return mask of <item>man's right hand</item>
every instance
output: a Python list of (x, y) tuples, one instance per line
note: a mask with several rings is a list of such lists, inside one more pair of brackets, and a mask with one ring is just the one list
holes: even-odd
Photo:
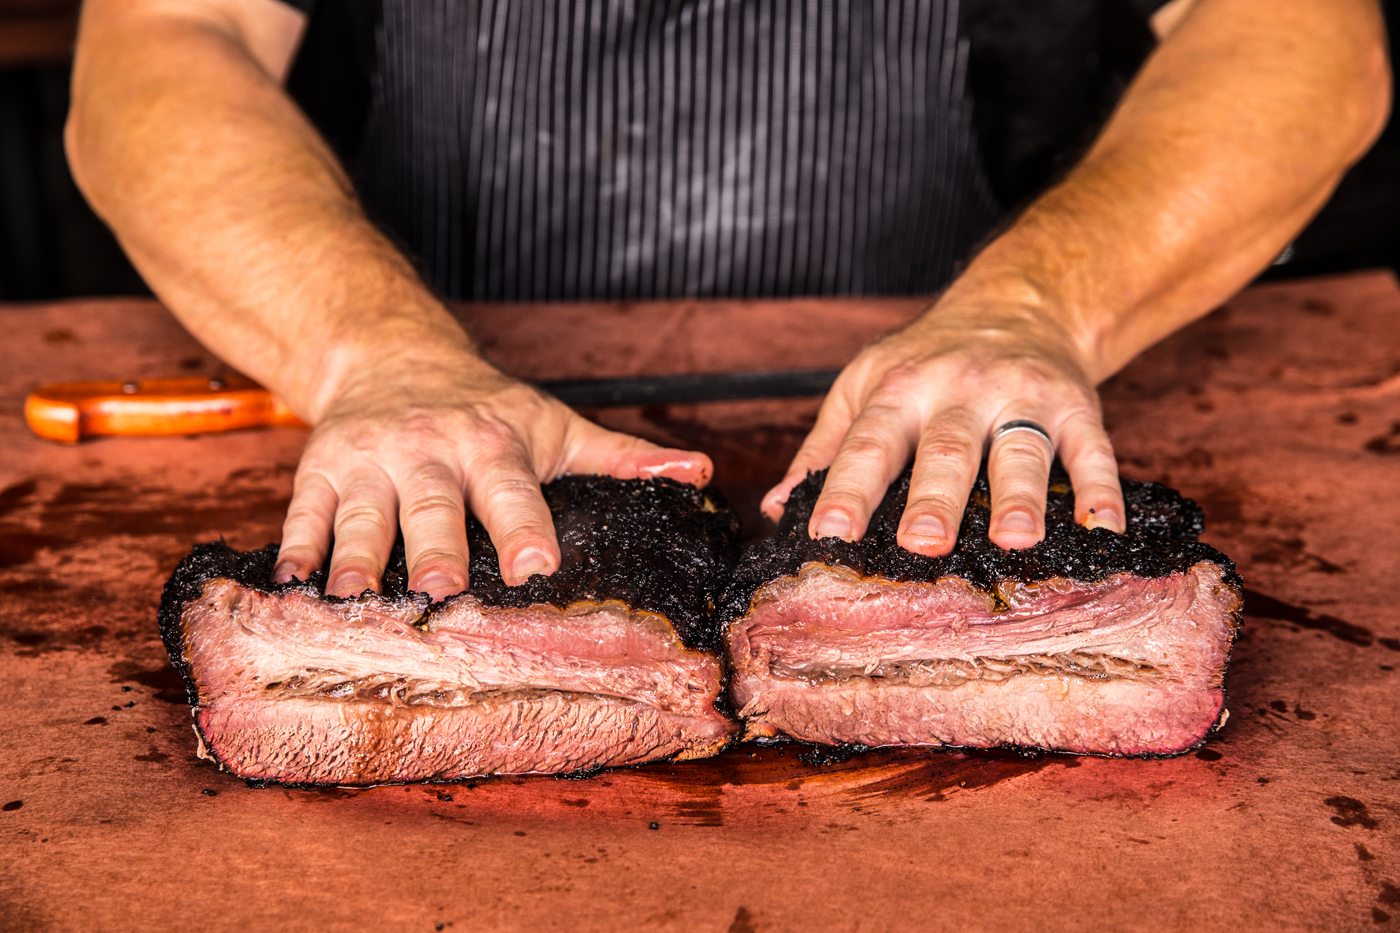
[(702, 485), (713, 475), (711, 461), (703, 454), (660, 448), (645, 441), (601, 428), (530, 386), (508, 378), (475, 359), (423, 361), (421, 353), (410, 350), (372, 370), (360, 370), (332, 399), (311, 435), (299, 466), (275, 576), (279, 582), (302, 577), (323, 565), (334, 538), (326, 592), (343, 597), (378, 588), (398, 526), (403, 530), (411, 588), (439, 599), (465, 590), (469, 581), (464, 505), (483, 523), (498, 551), (503, 578), (511, 586), (558, 568), (561, 554), (539, 484), (565, 473), (602, 473), (624, 478), (661, 476)]
[(704, 455), (664, 449), (589, 424), (558, 402), (490, 367), (398, 250), (366, 220), (342, 166), (280, 85), (300, 39), (305, 17), (277, 0), (86, 0), (74, 69), (74, 102), (65, 139), (75, 177), (152, 288), (193, 334), (227, 362), (277, 392), (314, 428), (298, 471), (276, 577), (303, 578), (330, 558), (328, 592), (343, 596), (377, 588), (399, 525), (406, 541), (411, 587), (439, 598), (464, 590), (469, 582), (465, 514), (469, 507), (491, 533), (508, 584), (557, 569), (561, 556), (539, 483), (566, 472), (668, 477), (703, 484), (713, 469)]

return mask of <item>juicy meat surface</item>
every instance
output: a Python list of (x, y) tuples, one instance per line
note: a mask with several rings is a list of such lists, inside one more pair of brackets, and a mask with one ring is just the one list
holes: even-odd
[(1237, 627), (1241, 602), (1238, 576), (1224, 556), (1195, 540), (1203, 524), (1196, 504), (1157, 484), (1124, 483), (1130, 529), (1122, 536), (1073, 524), (1073, 498), (1062, 476), (1052, 483), (1046, 542), (1024, 551), (1002, 551), (985, 538), (988, 515), (985, 477), (978, 482), (954, 554), (937, 559), (914, 556), (893, 541), (908, 489), (908, 473), (893, 485), (862, 542), (810, 541), (804, 531), (824, 476), (816, 473), (793, 493), (777, 535), (754, 546), (742, 558), (723, 608), (732, 670), (731, 695), (749, 737), (785, 735), (811, 742), (886, 745), (1024, 746), (1113, 756), (1178, 754), (1200, 743), (1224, 713), (1223, 675)]
[(450, 780), (496, 773), (555, 773), (713, 754), (731, 740), (737, 728), (714, 706), (723, 686), (712, 613), (732, 561), (737, 525), (716, 493), (666, 481), (567, 477), (545, 486), (565, 555), (560, 572), (513, 588), (501, 583), (494, 552), (480, 525), (471, 528), (471, 590), (439, 604), (405, 590), (402, 548), (396, 548), (381, 596), (370, 592), (347, 601), (323, 596), (324, 577), (283, 587), (269, 582), (277, 546), (242, 554), (219, 544), (197, 546), (168, 583), (161, 609), (162, 631), (173, 662), (184, 673), (203, 753), (243, 777), (284, 783), (360, 785), (402, 781)]

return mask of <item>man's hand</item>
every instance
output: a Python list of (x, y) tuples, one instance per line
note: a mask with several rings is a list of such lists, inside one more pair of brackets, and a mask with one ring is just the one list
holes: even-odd
[[(1046, 427), (1074, 484), (1078, 521), (1122, 531), (1125, 515), (1116, 469), (1093, 387), (1151, 344), (1217, 306), (1269, 264), (1324, 202), (1346, 169), (1364, 153), (1386, 122), (1391, 90), (1383, 25), (1377, 0), (1177, 0), (1154, 25), (1166, 38), (1128, 91), (1102, 134), (1080, 164), (985, 249), (924, 317), (863, 351), (843, 372), (783, 482), (765, 497), (765, 511), (773, 518), (806, 471), (831, 467), (808, 529), (813, 537), (860, 538), (889, 483), (914, 458), (910, 498), (899, 529), (899, 544), (920, 554), (941, 555), (952, 549), (980, 457), (997, 426), (1024, 419)], [(1004, 548), (1026, 548), (1042, 539), (1050, 447), (1032, 432), (1018, 431), (991, 443), (988, 468), (992, 494), (991, 539)]]
[[(985, 444), (998, 426), (1025, 419), (1047, 428), (1076, 489), (1076, 520), (1122, 533), (1125, 511), (1111, 445), (1102, 425), (1097, 396), (1077, 349), (1062, 328), (1029, 304), (1018, 306), (1014, 300), (976, 299), (956, 288), (918, 321), (865, 349), (843, 372), (823, 404), (815, 426), (779, 486), (765, 496), (764, 512), (776, 520), (789, 493), (812, 470), (831, 467), (808, 527), (810, 536), (859, 540), (890, 482), (914, 459), (909, 498), (898, 532), (898, 544), (916, 553), (942, 557), (954, 548), (967, 497), (978, 471)], [(1003, 548), (1027, 548), (1043, 538), (1047, 482), (1053, 455), (1049, 445), (1034, 432), (1015, 431), (991, 444), (988, 466), (993, 495), (990, 538)]]
[(486, 528), (498, 552), (503, 578), (511, 586), (559, 568), (560, 554), (551, 518), (539, 485), (564, 473), (603, 473), (624, 478), (664, 476), (703, 485), (713, 470), (705, 455), (667, 449), (593, 425), (530, 386), (511, 380), (471, 359), (415, 360), (410, 371), (401, 355), (374, 370), (361, 371), (337, 395), (319, 419), (302, 456), (274, 578), (280, 582), (304, 577), (324, 563), (333, 532), (334, 544), (326, 590), (343, 597), (378, 588), (398, 526), (404, 533), (410, 588), (440, 598), (463, 591), (469, 585), (464, 503)]
[(655, 447), (586, 422), (557, 402), (493, 369), (393, 245), (367, 221), (335, 156), (280, 87), (304, 26), (302, 14), (276, 0), (87, 0), (83, 10), (67, 144), (76, 179), (153, 289), (193, 334), (225, 360), (278, 393), (314, 429), (302, 458), (275, 576), (301, 579), (324, 563), (334, 537), (327, 590), (340, 596), (377, 588), (399, 525), (405, 535), (411, 587), (440, 598), (467, 588), (466, 507), (484, 523), (498, 551), (508, 584), (557, 569), (560, 551), (538, 484), (566, 472), (597, 472), (629, 477), (661, 475), (701, 484), (713, 469), (704, 455)]

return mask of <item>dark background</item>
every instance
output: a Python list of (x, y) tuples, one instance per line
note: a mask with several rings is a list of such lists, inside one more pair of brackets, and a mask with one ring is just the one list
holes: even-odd
[[(971, 77), (977, 102), (978, 129), (992, 181), (1003, 203), (1014, 209), (1064, 170), (1085, 146), (1152, 45), (1141, 8), (1152, 0), (963, 0), (963, 10), (972, 47)], [(68, 75), (77, 4), (74, 0), (0, 0), (0, 300), (38, 300), (87, 295), (149, 294), (109, 231), (84, 203), (68, 172), (62, 149), (62, 127), (68, 105)], [(1269, 269), (1265, 277), (1275, 278), (1400, 265), (1400, 127), (1393, 119), (1374, 148), (1345, 178), (1330, 203), (1295, 242), (1288, 260)], [(331, 1), (316, 7), (300, 59), (289, 81), (293, 92), (353, 167), (359, 108), (367, 98), (364, 6)], [(1396, 45), (1397, 0), (1386, 0), (1392, 48)]]

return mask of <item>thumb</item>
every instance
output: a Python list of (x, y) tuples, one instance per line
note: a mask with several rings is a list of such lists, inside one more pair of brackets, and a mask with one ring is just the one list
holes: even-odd
[(673, 448), (664, 448), (634, 436), (608, 430), (580, 418), (564, 467), (565, 472), (585, 474), (590, 473), (607, 475), (622, 479), (664, 477), (702, 487), (713, 477), (714, 469), (711, 459), (703, 453)]

